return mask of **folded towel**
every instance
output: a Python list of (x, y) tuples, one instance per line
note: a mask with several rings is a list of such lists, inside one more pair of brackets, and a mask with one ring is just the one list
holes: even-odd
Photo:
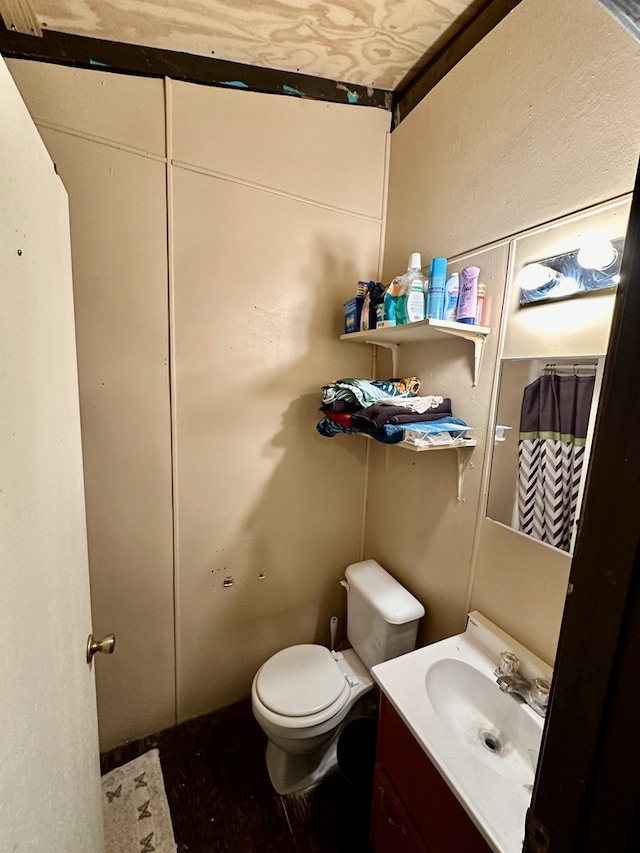
[[(403, 440), (405, 425), (401, 424), (386, 424), (377, 430), (365, 432), (359, 429), (343, 427), (327, 418), (323, 418), (316, 426), (317, 432), (326, 437), (333, 437), (338, 434), (365, 434), (378, 441), (387, 444), (396, 444)], [(410, 428), (428, 435), (433, 435), (448, 431), (455, 437), (463, 436), (466, 431), (459, 429), (468, 425), (460, 419), (451, 417), (429, 422), (417, 423)]]
[(344, 426), (334, 421), (327, 417), (323, 417), (316, 425), (316, 429), (321, 436), (331, 438), (339, 434), (357, 434), (361, 433), (361, 430)]
[(320, 410), (324, 412), (326, 418), (327, 418), (343, 427), (350, 428), (353, 426), (352, 419), (354, 414), (350, 412), (338, 412), (327, 410), (328, 411)]
[(395, 397), (405, 398), (416, 395), (420, 387), (420, 380), (416, 377), (409, 377), (405, 378), (394, 378), (384, 381), (347, 378), (338, 380), (322, 387), (322, 402), (324, 407), (339, 401), (359, 404), (358, 408), (363, 408), (373, 404), (384, 398)]
[(425, 413), (431, 410), (440, 411), (444, 403), (444, 411), (451, 411), (451, 399), (430, 395), (404, 398), (399, 401), (396, 397), (389, 397), (377, 401), (377, 405), (403, 406), (412, 411), (420, 413)]
[(351, 426), (366, 430), (378, 429), (385, 424), (407, 424), (421, 422), (429, 422), (452, 416), (449, 399), (447, 401), (448, 405), (443, 404), (432, 410), (423, 414), (409, 410), (401, 406), (380, 405), (376, 404), (351, 414)]
[(334, 413), (352, 413), (356, 411), (360, 411), (362, 407), (360, 403), (356, 402), (351, 403), (344, 400), (337, 399), (332, 402), (324, 404), (320, 410), (326, 413), (330, 411)]

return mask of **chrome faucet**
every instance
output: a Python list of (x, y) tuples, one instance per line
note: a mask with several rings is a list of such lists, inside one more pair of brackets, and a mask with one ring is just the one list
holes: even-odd
[(538, 715), (545, 716), (548, 703), (550, 685), (547, 679), (538, 677), (530, 681), (519, 673), (520, 660), (513, 653), (505, 651), (501, 653), (499, 666), (494, 672), (498, 685), (503, 692), (514, 694), (521, 697)]

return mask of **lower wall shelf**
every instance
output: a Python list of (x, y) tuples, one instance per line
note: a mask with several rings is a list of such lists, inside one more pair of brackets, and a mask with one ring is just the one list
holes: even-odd
[(475, 440), (470, 439), (465, 441), (455, 442), (449, 444), (429, 445), (415, 445), (409, 442), (403, 441), (391, 446), (397, 447), (418, 452), (429, 451), (458, 450), (457, 451), (475, 447), (477, 443)]
[[(450, 451), (455, 449), (457, 457), (457, 501), (461, 503), (463, 491), (464, 475), (469, 462), (470, 452), (477, 444), (476, 440), (472, 439), (453, 442), (449, 444), (429, 445), (422, 445), (418, 446), (408, 442), (404, 441), (394, 444), (386, 444), (385, 447), (390, 448), (399, 448), (416, 452)], [(365, 432), (360, 434), (372, 440)]]

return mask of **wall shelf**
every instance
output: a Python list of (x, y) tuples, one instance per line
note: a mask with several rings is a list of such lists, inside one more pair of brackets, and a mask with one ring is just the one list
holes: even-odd
[(392, 353), (392, 362), (394, 377), (397, 373), (398, 348), (400, 344), (439, 341), (448, 336), (458, 337), (471, 342), (474, 346), (474, 359), (473, 386), (476, 386), (481, 365), (485, 340), (491, 329), (483, 326), (474, 326), (451, 321), (429, 319), (399, 326), (378, 328), (372, 330), (356, 332), (341, 335), (341, 340), (356, 343), (364, 343), (389, 349)]
[[(404, 440), (395, 444), (385, 444), (384, 446), (390, 448), (398, 448), (415, 452), (456, 451), (457, 459), (457, 502), (462, 501), (464, 476), (470, 455), (464, 451), (474, 448), (477, 444), (476, 440), (470, 439), (460, 441), (455, 441), (450, 444), (428, 445), (417, 446)], [(373, 440), (372, 438), (364, 433), (360, 433), (366, 438)]]

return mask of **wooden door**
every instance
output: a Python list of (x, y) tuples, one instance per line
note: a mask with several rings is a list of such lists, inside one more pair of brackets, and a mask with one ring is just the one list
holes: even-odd
[(66, 192), (0, 56), (0, 679), (0, 850), (39, 850), (66, 853), (102, 853), (103, 843), (94, 675), (86, 660), (86, 642), (91, 626), (67, 200)]

